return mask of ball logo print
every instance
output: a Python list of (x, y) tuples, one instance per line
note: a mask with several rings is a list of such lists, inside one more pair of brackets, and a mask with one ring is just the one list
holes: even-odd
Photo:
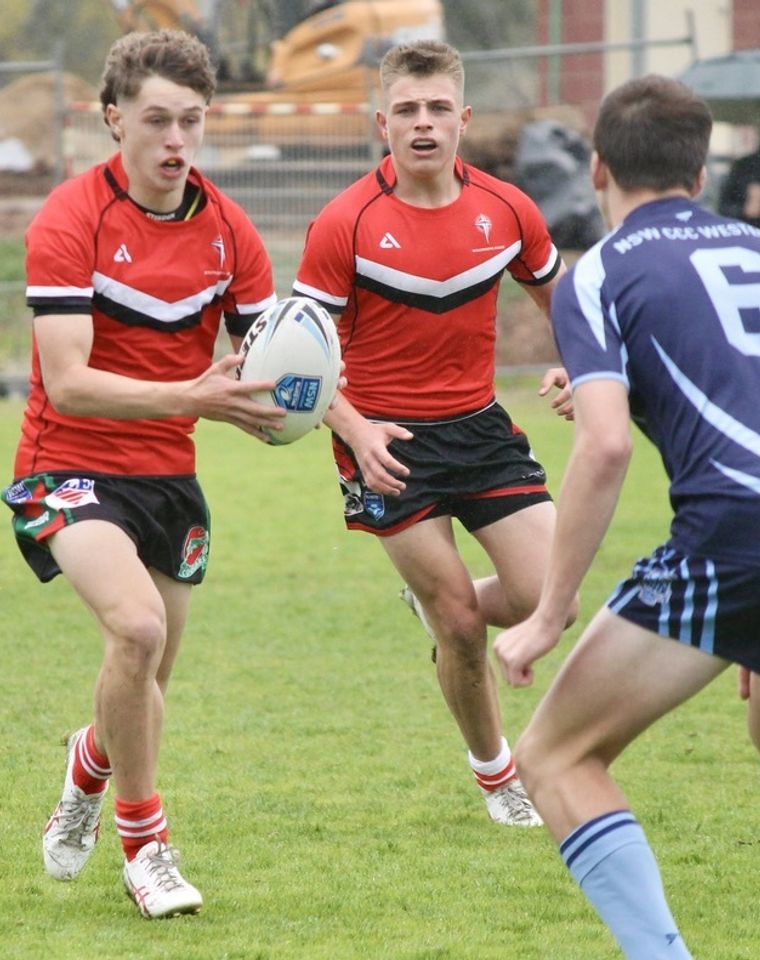
[(278, 405), (286, 409), (309, 412), (314, 409), (318, 400), (322, 381), (320, 377), (302, 377), (289, 374), (278, 381), (274, 392)]
[(335, 395), (340, 374), (341, 353), (335, 324), (328, 311), (315, 301), (305, 297), (292, 297), (281, 300), (259, 316), (249, 329), (240, 348), (244, 358), (236, 371), (237, 378), (243, 381), (274, 381), (274, 390), (253, 394), (256, 400), (287, 410), (282, 431), (264, 429), (271, 443), (277, 445), (288, 444), (303, 436), (320, 423)]

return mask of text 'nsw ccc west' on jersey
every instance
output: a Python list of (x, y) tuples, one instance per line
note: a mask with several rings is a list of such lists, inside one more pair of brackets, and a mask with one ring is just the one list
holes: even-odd
[(617, 230), (586, 253), (559, 285), (553, 297), (552, 316), (557, 342), (574, 389), (591, 379), (617, 379), (628, 387), (632, 412), (660, 450), (670, 481), (670, 495), (675, 514), (670, 533), (678, 552), (720, 560), (760, 563), (760, 229), (713, 215), (686, 199), (670, 198), (648, 203), (634, 210)]
[(390, 156), (373, 172), (365, 176), (327, 205), (310, 227), (304, 255), (293, 292), (315, 298), (334, 313), (342, 313), (339, 331), (348, 380), (346, 396), (362, 414), (396, 419), (448, 417), (482, 408), (493, 398), (498, 283), (505, 269), (519, 282), (532, 285), (548, 282), (559, 268), (560, 259), (536, 205), (515, 187), (457, 161), (456, 172), (463, 186), (457, 201), (440, 208), (421, 208), (401, 201), (394, 193), (395, 173)]

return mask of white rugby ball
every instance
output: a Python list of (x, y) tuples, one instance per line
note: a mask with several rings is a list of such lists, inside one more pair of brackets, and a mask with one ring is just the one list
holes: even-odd
[(288, 444), (303, 436), (320, 423), (335, 395), (340, 374), (341, 352), (335, 324), (329, 312), (314, 300), (304, 297), (289, 297), (281, 300), (260, 315), (248, 330), (240, 350), (245, 357), (236, 370), (236, 377), (242, 381), (274, 381), (275, 389), (254, 394), (255, 400), (288, 410), (282, 430), (264, 429), (272, 444)]

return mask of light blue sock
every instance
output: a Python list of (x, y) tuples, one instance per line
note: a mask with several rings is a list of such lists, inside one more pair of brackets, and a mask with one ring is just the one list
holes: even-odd
[(693, 960), (683, 941), (667, 904), (657, 864), (640, 824), (628, 810), (622, 810), (606, 814), (580, 825), (560, 844), (560, 854), (573, 877), (619, 943), (627, 960)]

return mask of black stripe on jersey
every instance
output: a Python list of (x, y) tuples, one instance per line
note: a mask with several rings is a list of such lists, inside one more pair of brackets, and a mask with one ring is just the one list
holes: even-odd
[(28, 296), (27, 305), (33, 312), (34, 316), (38, 316), (59, 314), (64, 315), (83, 314), (90, 315), (92, 308), (92, 299), (88, 297), (72, 297), (64, 298), (33, 296)]
[(122, 200), (128, 199), (128, 193), (118, 182), (110, 167), (106, 165), (104, 169), (104, 176), (109, 186), (117, 199)]
[(394, 188), (390, 185), (384, 177), (379, 167), (378, 167), (376, 171), (376, 178), (378, 182), (380, 188), (383, 194), (388, 195), (392, 194), (394, 192)]
[(461, 289), (441, 297), (416, 292), (406, 291), (358, 273), (354, 280), (356, 287), (369, 291), (391, 302), (426, 311), (435, 314), (442, 314), (472, 301), (483, 295), (499, 281), (503, 273), (503, 269), (475, 284)]
[[(555, 261), (550, 271), (539, 278), (535, 278), (531, 280), (521, 278), (514, 276), (515, 281), (526, 286), (540, 286), (550, 281), (555, 277), (561, 266), (562, 262), (562, 257), (557, 250)], [(520, 259), (518, 255), (518, 260)]]
[[(175, 332), (179, 330), (191, 328), (200, 324), (203, 316), (203, 309), (192, 313), (174, 321), (164, 321), (128, 307), (96, 292), (93, 297), (93, 306), (102, 313), (111, 319), (128, 326), (140, 326), (163, 332)], [(211, 302), (218, 301), (216, 295)], [(205, 303), (204, 308), (210, 305)]]
[(238, 314), (225, 312), (224, 316), (225, 322), (225, 328), (230, 336), (239, 337), (244, 337), (251, 325), (260, 315), (260, 313), (244, 314)]

